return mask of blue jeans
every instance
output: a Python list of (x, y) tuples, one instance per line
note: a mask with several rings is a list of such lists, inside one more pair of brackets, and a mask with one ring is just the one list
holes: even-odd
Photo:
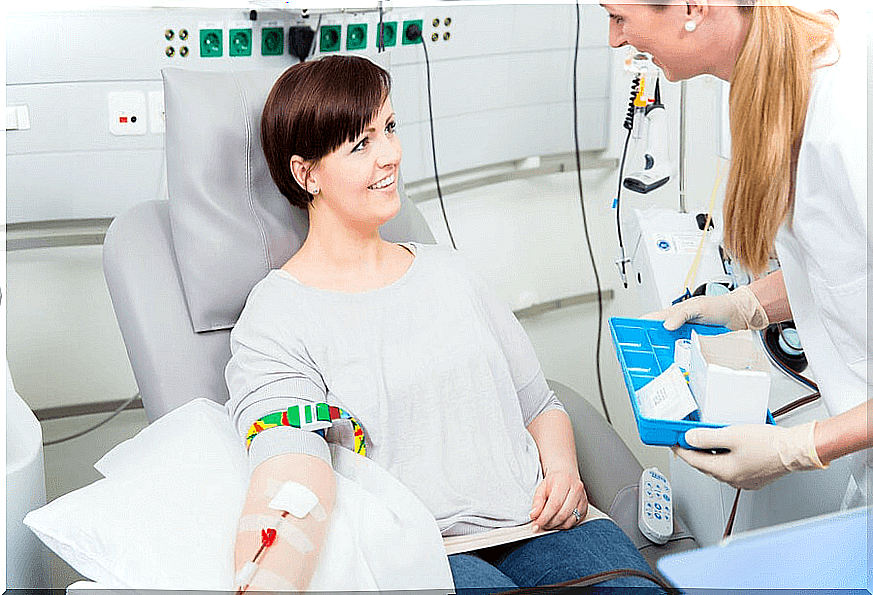
[[(630, 540), (614, 522), (606, 519), (597, 519), (583, 524), (573, 529), (554, 533), (519, 542), (472, 552), (452, 555), (448, 557), (458, 595), (480, 594), (555, 584), (614, 569), (630, 568), (652, 573), (651, 569)], [(587, 591), (591, 593), (619, 593), (628, 587), (647, 587), (646, 592), (635, 589), (634, 593), (663, 593), (654, 583), (640, 577), (620, 577), (599, 584)]]

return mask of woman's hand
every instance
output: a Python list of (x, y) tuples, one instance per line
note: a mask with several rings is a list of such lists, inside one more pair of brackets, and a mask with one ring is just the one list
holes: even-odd
[[(588, 507), (588, 497), (579, 474), (572, 427), (568, 415), (562, 410), (548, 410), (532, 420), (527, 428), (536, 443), (539, 453), (544, 476), (534, 495), (530, 517), (536, 526), (542, 529), (570, 529), (576, 525), (585, 517)], [(573, 514), (574, 509), (578, 515)]]
[[(555, 470), (548, 473), (538, 487), (535, 493), (530, 517), (537, 527), (544, 529), (569, 529), (575, 527), (586, 514), (588, 507), (588, 500), (585, 487), (577, 472), (566, 470)], [(579, 514), (578, 518), (573, 513), (574, 509)]]

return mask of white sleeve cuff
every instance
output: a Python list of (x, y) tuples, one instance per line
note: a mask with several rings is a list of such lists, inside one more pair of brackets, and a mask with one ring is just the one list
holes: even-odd
[(327, 442), (319, 435), (315, 433), (288, 426), (279, 426), (262, 431), (253, 439), (249, 448), (249, 457), (250, 471), (254, 471), (257, 466), (267, 459), (276, 456), (295, 453), (304, 454), (315, 456), (325, 461), (328, 465), (332, 465), (331, 455)]

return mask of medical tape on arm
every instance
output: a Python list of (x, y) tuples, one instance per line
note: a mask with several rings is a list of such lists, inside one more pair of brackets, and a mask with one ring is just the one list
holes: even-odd
[(275, 529), (277, 533), (277, 538), (287, 543), (301, 553), (306, 554), (314, 550), (314, 546), (310, 539), (305, 535), (301, 529), (290, 523), (284, 518), (265, 515), (251, 515), (240, 518), (238, 529), (240, 532), (249, 531), (254, 531), (256, 532), (268, 529)]
[(297, 591), (296, 586), (291, 582), (267, 569), (262, 568), (258, 565), (252, 562), (247, 562), (236, 576), (235, 581), (237, 589), (256, 590), (285, 591)]
[(264, 495), (272, 500), (267, 506), (272, 509), (287, 512), (297, 518), (303, 518), (307, 515), (311, 515), (315, 520), (322, 522), (327, 519), (327, 515), (316, 494), (304, 485), (294, 481), (290, 481), (282, 483), (272, 478), (267, 478), (267, 489)]
[(286, 410), (269, 414), (255, 421), (250, 427), (246, 434), (246, 447), (249, 448), (253, 439), (258, 433), (271, 428), (281, 426), (295, 427), (307, 431), (319, 431), (328, 428), (336, 422), (342, 420), (351, 423), (353, 432), (353, 444), (349, 447), (356, 453), (366, 457), (366, 441), (363, 429), (358, 421), (347, 411), (324, 402), (314, 403), (315, 404), (295, 405)]

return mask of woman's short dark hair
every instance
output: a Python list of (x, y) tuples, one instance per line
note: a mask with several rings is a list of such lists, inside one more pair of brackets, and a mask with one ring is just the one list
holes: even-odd
[(391, 83), (389, 73), (366, 58), (356, 56), (338, 55), (297, 64), (287, 69), (275, 82), (266, 101), (261, 120), (261, 137), (263, 149), (272, 177), (282, 194), (295, 206), (306, 209), (313, 197), (295, 181), (290, 166), (291, 157), (296, 155), (314, 163), (361, 134), (366, 126), (377, 114), (388, 95)]

